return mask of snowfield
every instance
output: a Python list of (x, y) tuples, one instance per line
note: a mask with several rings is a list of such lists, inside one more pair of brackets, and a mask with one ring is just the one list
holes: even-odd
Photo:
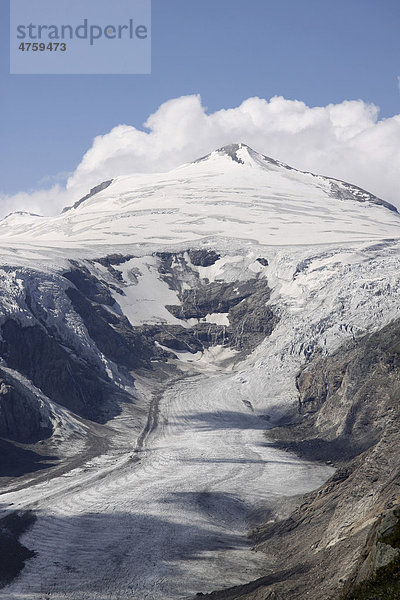
[(0, 240), (38, 243), (56, 247), (73, 245), (86, 247), (90, 245), (153, 244), (159, 247), (183, 242), (188, 243), (225, 238), (264, 245), (278, 245), (321, 244), (398, 237), (400, 230), (400, 216), (386, 207), (370, 194), (356, 187), (327, 178), (301, 172), (261, 156), (242, 144), (240, 147), (216, 152), (195, 163), (185, 165), (168, 173), (130, 176), (117, 178), (103, 190), (56, 217), (40, 217), (23, 213), (14, 213), (0, 222)]
[[(189, 330), (200, 319), (179, 319), (165, 307), (180, 304), (179, 294), (160, 274), (154, 252), (185, 252), (189, 247), (217, 251), (220, 256), (211, 266), (194, 266), (185, 253), (184, 258), (193, 273), (207, 283), (246, 281), (258, 276), (273, 290), (269, 303), (278, 318), (271, 335), (246, 356), (221, 345), (196, 353), (176, 351), (169, 362), (176, 370), (173, 382), (138, 372), (132, 394), (148, 412), (147, 422), (137, 427), (136, 405), (128, 405), (101, 430), (107, 442), (93, 455), (84, 440), (89, 423), (58, 407), (60, 447), (77, 460), (72, 467), (50, 477), (36, 476), (3, 484), (0, 499), (3, 514), (20, 509), (33, 509), (39, 518), (20, 541), (36, 553), (12, 584), (0, 591), (1, 600), (176, 600), (247, 582), (271, 571), (281, 558), (253, 552), (247, 534), (256, 517), (288, 498), (316, 489), (334, 473), (329, 465), (311, 463), (270, 445), (264, 431), (281, 419), (295, 417), (298, 397), (295, 381), (299, 369), (313, 352), (331, 353), (347, 339), (359, 337), (400, 317), (400, 215), (378, 199), (354, 186), (290, 169), (241, 145), (218, 151), (199, 161), (166, 174), (117, 178), (109, 186), (56, 218), (14, 214), (0, 222), (1, 320), (15, 314), (26, 320), (21, 297), (27, 287), (22, 274), (34, 268), (42, 282), (30, 291), (46, 310), (56, 330), (71, 337), (71, 347), (105, 365), (118, 386), (126, 386), (115, 365), (97, 352), (84, 325), (66, 303), (57, 279), (70, 260), (82, 260), (90, 271), (110, 288), (118, 310), (134, 327), (146, 324), (182, 325)], [(114, 252), (127, 256), (127, 261), (113, 266), (118, 278), (115, 282), (106, 267), (91, 261)], [(229, 313), (206, 314), (204, 323), (229, 326)], [(178, 262), (171, 266), (177, 278), (183, 277)]]

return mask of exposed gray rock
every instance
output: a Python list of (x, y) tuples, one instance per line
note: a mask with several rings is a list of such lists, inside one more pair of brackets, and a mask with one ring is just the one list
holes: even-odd
[[(400, 323), (396, 322), (377, 333), (365, 337), (361, 340), (351, 342), (330, 356), (322, 358), (315, 356), (313, 360), (302, 369), (297, 378), (297, 385), (299, 392), (299, 414), (304, 417), (300, 423), (290, 428), (282, 428), (276, 432), (276, 436), (293, 439), (292, 447), (302, 453), (311, 443), (311, 452), (307, 451), (308, 457), (312, 454), (317, 458), (337, 460), (346, 460), (364, 451), (376, 443), (381, 437), (387, 425), (387, 417), (396, 406), (400, 391), (399, 371), (400, 367)], [(319, 455), (317, 444), (320, 448), (327, 447), (327, 453), (323, 456)]]
[(385, 207), (393, 212), (398, 213), (397, 208), (393, 205), (381, 199), (359, 187), (342, 181), (329, 178), (331, 189), (331, 196), (340, 200), (355, 200), (359, 202), (367, 202)]
[(20, 477), (28, 473), (33, 473), (48, 469), (57, 465), (60, 458), (53, 454), (49, 455), (43, 452), (44, 448), (40, 445), (40, 453), (38, 444), (26, 446), (19, 443), (4, 439), (0, 439), (0, 477), (11, 478)]
[[(119, 265), (129, 261), (135, 256), (131, 255), (123, 255), (114, 253), (101, 258), (95, 259), (93, 262), (100, 264), (105, 267), (107, 267), (108, 272), (110, 273), (113, 278), (120, 282), (123, 282), (123, 278), (122, 273), (118, 270), (114, 268), (114, 265)], [(109, 288), (110, 287), (115, 290), (122, 295), (124, 293), (122, 289), (116, 287), (109, 284)]]
[(188, 263), (185, 256), (185, 252), (174, 253), (170, 252), (158, 252), (154, 254), (159, 260), (158, 268), (161, 278), (165, 281), (169, 288), (177, 292), (180, 299), (181, 299), (184, 288), (195, 289), (202, 283), (198, 272), (191, 267)]
[(257, 258), (257, 260), (261, 265), (265, 267), (269, 265), (269, 263), (268, 259), (267, 259), (263, 257), (259, 257), (261, 258)]
[(213, 265), (220, 258), (219, 254), (212, 250), (200, 249), (201, 250), (192, 249), (188, 251), (189, 257), (193, 265), (198, 266), (207, 267)]
[(95, 259), (95, 263), (96, 262), (106, 267), (123, 264), (123, 263), (127, 262), (133, 258), (135, 257), (132, 255), (124, 255), (116, 253), (114, 253), (100, 258)]
[[(270, 291), (266, 279), (250, 279), (244, 282), (237, 281), (229, 283), (221, 282), (204, 283), (199, 281), (193, 289), (184, 289), (181, 293), (181, 306), (167, 306), (168, 310), (178, 319), (205, 318), (208, 314), (221, 313), (228, 313), (229, 327), (220, 327), (219, 339), (223, 337), (224, 343), (238, 350), (249, 351), (253, 349), (266, 337), (270, 335), (277, 321), (272, 309), (267, 304), (270, 298)], [(218, 331), (215, 327), (214, 332)]]
[[(242, 147), (247, 147), (243, 144), (236, 143), (230, 144), (220, 148), (216, 151), (220, 154), (226, 155), (230, 157), (233, 161), (239, 164), (244, 164), (243, 160), (237, 156), (237, 151)], [(194, 163), (198, 163), (208, 159), (210, 156), (210, 154), (202, 157), (194, 161)]]
[(109, 306), (113, 306), (115, 302), (107, 286), (94, 277), (84, 265), (79, 264), (74, 261), (70, 261), (74, 268), (70, 271), (64, 272), (62, 275), (74, 284), (77, 289), (90, 300)]
[(5, 359), (8, 367), (23, 374), (27, 378), (49, 398), (79, 415), (100, 422), (104, 422), (119, 412), (117, 401), (127, 401), (128, 399), (109, 379), (105, 373), (99, 372), (97, 368), (76, 357), (55, 340), (53, 336), (40, 326), (24, 327), (14, 320), (10, 319), (4, 323), (1, 329), (0, 355)]
[(228, 318), (230, 323), (229, 332), (230, 345), (236, 349), (248, 351), (254, 349), (263, 339), (271, 334), (273, 329), (277, 322), (278, 318), (274, 313), (271, 307), (266, 304), (270, 298), (270, 290), (265, 279), (261, 279), (251, 283), (252, 294), (244, 298), (229, 311)]
[(244, 161), (240, 158), (237, 155), (238, 150), (240, 150), (242, 146), (242, 144), (230, 144), (218, 150), (217, 152), (224, 154), (230, 157), (233, 161), (238, 163), (239, 164), (244, 164)]
[(51, 435), (53, 430), (50, 414), (41, 407), (40, 402), (40, 397), (27, 387), (0, 368), (0, 437), (24, 443), (34, 443)]
[(72, 209), (76, 209), (77, 208), (84, 202), (91, 197), (109, 187), (113, 181), (114, 180), (107, 180), (96, 186), (90, 189), (90, 192), (72, 205), (72, 206), (66, 207), (62, 210), (62, 214)]
[(214, 282), (207, 284), (199, 284), (195, 289), (184, 289), (181, 295), (181, 306), (167, 306), (168, 310), (175, 316), (182, 319), (199, 318), (205, 318), (207, 314), (220, 313), (228, 313), (231, 309), (253, 293), (256, 280), (254, 279), (244, 282), (235, 282), (231, 283), (219, 282)]
[(173, 351), (181, 351), (193, 353), (200, 352), (212, 346), (228, 344), (230, 339), (229, 336), (228, 328), (214, 324), (200, 323), (188, 329), (178, 325), (165, 325), (143, 326), (139, 329), (142, 334), (150, 340), (154, 340)]

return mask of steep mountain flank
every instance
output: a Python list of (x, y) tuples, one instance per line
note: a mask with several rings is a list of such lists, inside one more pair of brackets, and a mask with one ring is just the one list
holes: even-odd
[(343, 592), (341, 600), (397, 600), (400, 596), (400, 506), (382, 514), (370, 532), (364, 552), (363, 558), (364, 560), (359, 569), (347, 583)]
[(53, 430), (51, 418), (51, 412), (39, 393), (34, 391), (0, 367), (0, 437), (23, 443), (32, 443), (50, 436)]
[(400, 459), (398, 451), (400, 440), (400, 322), (396, 321), (378, 332), (350, 342), (329, 356), (313, 356), (297, 376), (299, 395), (299, 418), (294, 424), (273, 429), (268, 432), (268, 441), (308, 457), (336, 463), (337, 471), (318, 491), (302, 498), (299, 506), (287, 519), (257, 526), (252, 535), (257, 550), (270, 557), (279, 557), (279, 561), (267, 576), (244, 587), (206, 596), (214, 599), (279, 600), (290, 597), (297, 600), (314, 599), (399, 598), (398, 507), (400, 500)]

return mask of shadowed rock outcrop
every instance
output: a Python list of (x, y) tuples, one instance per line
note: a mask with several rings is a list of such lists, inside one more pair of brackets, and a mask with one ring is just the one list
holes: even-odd
[[(191, 319), (206, 320), (208, 315), (224, 314), (227, 318), (229, 324), (222, 326), (215, 325), (209, 328), (214, 339), (223, 340), (223, 344), (244, 352), (250, 352), (266, 337), (270, 335), (278, 319), (269, 303), (271, 291), (265, 278), (252, 277), (243, 281), (233, 281), (229, 282), (216, 280), (212, 282), (201, 278), (197, 272), (192, 272), (184, 260), (184, 254), (157, 253), (161, 262), (159, 271), (171, 289), (177, 291), (181, 305), (170, 305), (166, 307), (172, 315), (178, 319), (187, 320)], [(187, 252), (193, 265), (209, 266), (215, 263), (220, 257), (216, 252), (196, 250)], [(205, 327), (199, 330), (198, 325), (191, 327), (196, 338), (200, 335), (204, 338)], [(265, 259), (260, 259), (260, 264), (267, 266), (269, 262)]]
[(94, 277), (84, 265), (80, 265), (74, 261), (70, 261), (75, 267), (69, 271), (63, 273), (63, 277), (64, 277), (74, 284), (75, 287), (85, 296), (89, 299), (98, 303), (109, 306), (113, 306), (115, 302), (107, 286)]
[(223, 345), (229, 342), (229, 334), (226, 327), (205, 323), (201, 323), (190, 328), (185, 328), (179, 325), (153, 325), (155, 326), (146, 325), (139, 328), (145, 337), (156, 342), (172, 351), (178, 351), (194, 353), (201, 352), (212, 346)]
[(254, 293), (254, 287), (257, 280), (250, 280), (245, 282), (234, 282), (230, 283), (220, 282), (214, 282), (207, 284), (201, 282), (193, 289), (183, 289), (181, 296), (182, 305), (180, 307), (168, 306), (168, 310), (178, 318), (190, 319), (191, 318), (204, 318), (207, 314), (220, 313), (227, 313), (235, 306)]
[(181, 306), (167, 306), (168, 310), (177, 318), (186, 319), (196, 318), (203, 319), (209, 314), (222, 313), (227, 315), (229, 325), (220, 327), (221, 331), (220, 337), (224, 338), (224, 344), (237, 350), (247, 352), (253, 350), (265, 337), (269, 336), (278, 320), (271, 307), (267, 305), (270, 298), (270, 291), (266, 279), (252, 279), (244, 282), (234, 282), (230, 283), (216, 282), (208, 284), (200, 283), (193, 289), (183, 291), (181, 298), (182, 302)]
[(53, 429), (49, 410), (43, 404), (40, 397), (27, 387), (0, 368), (0, 436), (14, 441), (25, 443), (34, 443), (51, 435)]
[(2, 588), (15, 578), (24, 566), (26, 560), (32, 557), (35, 553), (21, 544), (19, 540), (23, 533), (30, 529), (36, 520), (36, 517), (30, 511), (25, 512), (13, 513), (0, 520), (0, 552), (1, 556), (0, 567), (0, 588)]
[(206, 267), (214, 265), (216, 261), (220, 258), (220, 255), (216, 252), (212, 250), (201, 249), (197, 250), (192, 248), (188, 253), (191, 263), (195, 266), (199, 266)]
[[(58, 456), (39, 452), (39, 448), (37, 444), (34, 446), (27, 446), (4, 439), (0, 439), (0, 477), (12, 478), (16, 477), (20, 477), (28, 473), (33, 473), (48, 469), (58, 464)], [(36, 450), (29, 449), (33, 447)]]
[(77, 289), (69, 288), (66, 292), (74, 308), (84, 322), (90, 336), (96, 344), (98, 348), (107, 358), (128, 369), (132, 369), (147, 365), (154, 354), (153, 343), (133, 329), (127, 318), (114, 312), (109, 311), (99, 304), (91, 302)]
[(301, 422), (287, 428), (281, 428), (273, 432), (274, 438), (292, 442), (289, 446), (302, 454), (311, 457), (342, 462), (359, 454), (377, 443), (383, 436), (393, 413), (397, 413), (400, 394), (400, 322), (395, 322), (378, 332), (352, 342), (332, 355), (325, 357), (314, 357), (299, 374), (296, 381), (299, 392), (299, 408)]
[(124, 399), (122, 392), (112, 384), (105, 374), (100, 373), (91, 365), (76, 357), (59, 343), (40, 326), (24, 327), (15, 320), (10, 319), (4, 323), (1, 329), (2, 339), (0, 343), (0, 354), (5, 360), (8, 367), (23, 374), (27, 378), (49, 398), (79, 415), (100, 422), (105, 422), (118, 412), (117, 403), (110, 398), (117, 396), (120, 400)]
[(80, 199), (71, 206), (65, 207), (62, 211), (62, 213), (68, 212), (69, 210), (78, 208), (81, 204), (91, 197), (109, 187), (113, 181), (114, 180), (107, 180), (92, 188), (91, 188), (89, 193), (85, 196)]

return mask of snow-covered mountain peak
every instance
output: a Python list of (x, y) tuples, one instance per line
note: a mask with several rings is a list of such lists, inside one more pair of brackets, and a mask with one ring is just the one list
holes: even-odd
[(14, 211), (5, 216), (4, 218), (0, 220), (0, 222), (8, 221), (21, 220), (32, 217), (41, 217), (41, 215), (27, 211)]
[(6, 226), (9, 227), (17, 227), (24, 224), (31, 223), (43, 218), (42, 215), (37, 214), (26, 211), (15, 211), (10, 213), (0, 220), (0, 227)]
[(237, 143), (224, 146), (197, 160), (191, 164), (198, 165), (205, 164), (209, 169), (218, 165), (225, 171), (230, 171), (237, 167), (247, 167), (256, 168), (266, 171), (280, 172), (285, 177), (294, 178), (303, 176), (309, 181), (311, 185), (315, 185), (322, 181), (328, 183), (331, 187), (334, 195), (342, 199), (355, 200), (361, 202), (369, 202), (374, 204), (383, 206), (392, 211), (397, 213), (397, 209), (392, 205), (358, 186), (328, 176), (318, 175), (308, 171), (303, 171), (291, 166), (286, 163), (260, 153), (256, 151), (245, 143)]
[(236, 163), (240, 165), (248, 165), (256, 164), (252, 156), (261, 156), (244, 143), (236, 143), (227, 145), (216, 150), (207, 155), (196, 160), (193, 164), (197, 164), (206, 161), (217, 161), (223, 158), (228, 158)]
[(203, 163), (224, 165), (225, 169), (236, 166), (266, 169), (266, 170), (281, 168), (283, 169), (294, 170), (289, 166), (272, 158), (261, 154), (253, 149), (245, 143), (234, 143), (222, 147), (196, 160), (193, 164), (199, 164)]
[(137, 174), (117, 178), (101, 183), (57, 217), (40, 218), (26, 215), (15, 220), (6, 219), (0, 222), (0, 240), (35, 244), (57, 246), (84, 246), (145, 244), (160, 247), (209, 243), (216, 245), (229, 242), (241, 246), (243, 242), (274, 246), (329, 244), (400, 237), (400, 218), (395, 207), (358, 187), (335, 179), (297, 170), (283, 163), (258, 153), (244, 143), (225, 146), (194, 162), (183, 165), (167, 173)]

